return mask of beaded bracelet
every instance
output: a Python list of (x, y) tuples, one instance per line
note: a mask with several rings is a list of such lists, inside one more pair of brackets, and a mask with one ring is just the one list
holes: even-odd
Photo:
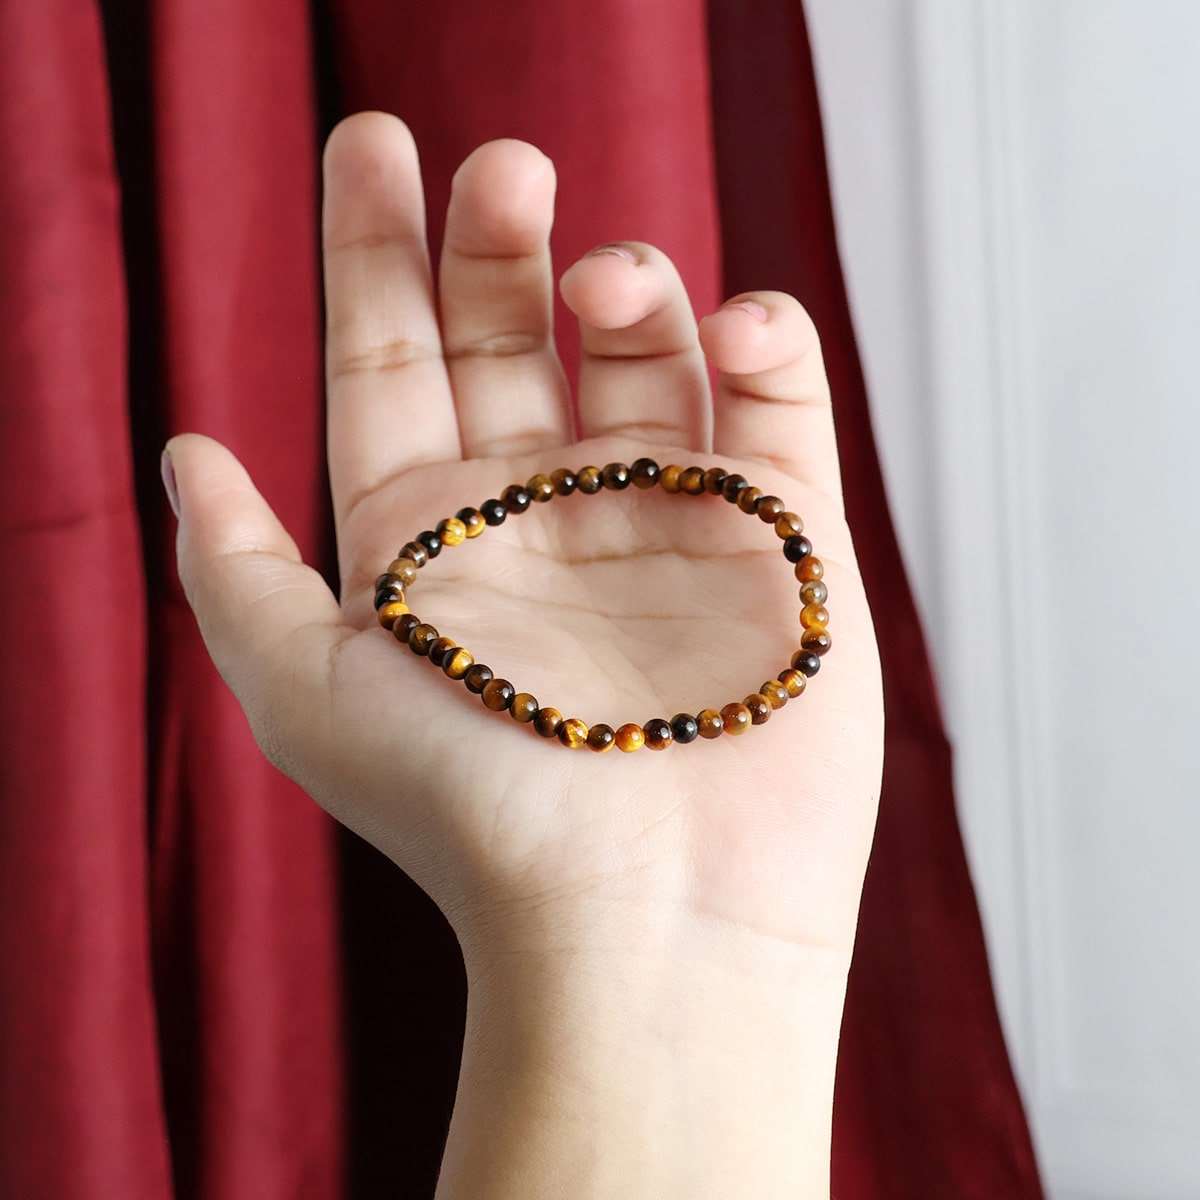
[[(740, 735), (752, 725), (765, 724), (772, 712), (804, 693), (808, 679), (819, 671), (822, 656), (830, 649), (823, 562), (815, 557), (799, 516), (786, 510), (782, 500), (753, 486), (741, 475), (718, 468), (664, 466), (642, 457), (629, 466), (620, 463), (535, 474), (524, 484), (509, 485), (498, 499), (488, 499), (478, 509), (466, 507), (406, 544), (375, 583), (375, 606), (380, 624), (419, 656), (425, 657), (451, 679), (462, 681), (491, 710), (502, 713), (573, 750), (585, 746), (602, 753), (615, 746), (628, 754), (645, 746), (655, 751), (725, 734)], [(529, 692), (518, 692), (508, 680), (495, 677), (490, 667), (475, 661), (471, 653), (410, 612), (405, 596), (421, 568), (445, 547), (460, 545), (536, 504), (577, 492), (590, 496), (604, 489), (619, 491), (631, 486), (645, 490), (657, 485), (670, 494), (719, 496), (773, 527), (800, 584), (802, 638), (786, 669), (742, 700), (712, 709), (613, 728), (605, 723), (590, 726), (551, 707), (543, 707)]]

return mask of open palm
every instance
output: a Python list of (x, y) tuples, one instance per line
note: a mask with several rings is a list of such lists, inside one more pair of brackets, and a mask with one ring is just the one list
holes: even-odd
[[(873, 631), (843, 514), (827, 385), (812, 324), (795, 300), (775, 292), (742, 295), (697, 325), (677, 273), (663, 254), (639, 242), (600, 247), (566, 271), (561, 292), (581, 323), (583, 359), (575, 417), (551, 335), (553, 283), (548, 247), (555, 177), (549, 160), (523, 142), (491, 142), (469, 157), (454, 180), (436, 295), (430, 277), (417, 153), (401, 122), (366, 113), (341, 124), (326, 150), (325, 256), (328, 316), (329, 452), (343, 592), (340, 604), (308, 567), (234, 458), (216, 443), (188, 434), (169, 445), (181, 510), (180, 570), (212, 656), (241, 701), (265, 751), (329, 810), (376, 844), (425, 887), (461, 930), (498, 915), (612, 910), (687, 911), (774, 937), (848, 951), (874, 817), (882, 754), (881, 692)], [(631, 754), (572, 751), (497, 712), (378, 627), (371, 584), (405, 541), (541, 472), (643, 458), (736, 471), (801, 515), (824, 566), (835, 647), (806, 691), (747, 734)], [(431, 558), (407, 593), (411, 609), (505, 678), (565, 715), (616, 726), (737, 702), (781, 671), (800, 642), (798, 585), (771, 527), (715, 496), (668, 495), (659, 488), (558, 496)]]

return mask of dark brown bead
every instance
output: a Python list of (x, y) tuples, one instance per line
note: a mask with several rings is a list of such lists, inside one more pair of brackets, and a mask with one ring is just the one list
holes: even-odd
[(807, 630), (823, 630), (827, 627), (830, 618), (827, 609), (821, 604), (811, 604), (805, 606), (800, 613), (800, 623)]
[(412, 541), (401, 547), (400, 557), (407, 557), (419, 568), (424, 566), (429, 558), (429, 553), (426, 547), (418, 541)]
[(758, 487), (748, 486), (740, 491), (737, 497), (736, 502), (741, 511), (748, 514), (753, 514), (762, 493)]
[(442, 547), (442, 543), (440, 538), (437, 533), (432, 530), (427, 530), (418, 535), (418, 542), (425, 546), (430, 558), (435, 558), (440, 554)]
[(535, 697), (529, 693), (522, 692), (516, 694), (512, 699), (509, 709), (512, 718), (521, 723), (528, 723), (536, 716), (539, 706)]
[(503, 711), (509, 707), (516, 693), (512, 684), (507, 680), (500, 678), (493, 678), (485, 686), (481, 694), (484, 705), (489, 709), (495, 711)]
[(480, 511), (485, 521), (488, 526), (499, 526), (505, 521), (508, 511), (503, 501), (496, 498), (485, 501), (480, 507)]
[(681, 744), (688, 744), (694, 741), (699, 735), (699, 727), (696, 719), (693, 715), (686, 713), (679, 713), (672, 718), (670, 723), (674, 740)]
[(577, 485), (580, 492), (591, 495), (600, 491), (603, 485), (600, 468), (591, 465), (580, 468), (577, 477)]
[(660, 467), (655, 460), (643, 457), (636, 460), (630, 468), (632, 484), (643, 491), (656, 486), (661, 473)]
[(589, 731), (587, 724), (577, 718), (565, 718), (557, 728), (557, 735), (560, 742), (569, 749), (579, 749), (586, 745)]
[(750, 728), (752, 721), (750, 709), (743, 703), (731, 702), (723, 707), (720, 713), (723, 723), (724, 733), (735, 736), (740, 735)]
[(618, 728), (615, 735), (617, 748), (625, 753), (632, 753), (641, 749), (645, 743), (645, 739), (641, 726), (631, 723), (627, 723)]
[(679, 490), (687, 495), (696, 496), (701, 495), (705, 492), (704, 470), (697, 466), (692, 466), (685, 469), (680, 476), (679, 483)]
[(477, 509), (470, 507), (465, 507), (456, 513), (457, 519), (463, 523), (467, 538), (471, 539), (480, 535), (487, 526), (482, 513)]
[(670, 494), (677, 494), (680, 489), (680, 479), (684, 469), (676, 464), (669, 464), (661, 469), (660, 476), (660, 485), (662, 490)]
[(696, 717), (700, 737), (708, 739), (714, 739), (719, 737), (723, 731), (724, 721), (721, 713), (713, 709), (706, 709), (699, 712)]
[(446, 676), (452, 679), (462, 679), (474, 663), (473, 655), (463, 647), (454, 647), (443, 657), (442, 668)]
[(476, 662), (466, 673), (464, 677), (465, 686), (472, 692), (478, 694), (482, 693), (487, 684), (492, 681), (494, 674), (489, 666)]
[(624, 490), (630, 485), (630, 468), (624, 463), (615, 462), (608, 464), (603, 468), (602, 475), (603, 486), (610, 490)]
[(759, 498), (755, 510), (759, 518), (765, 523), (773, 525), (780, 514), (784, 512), (785, 506), (781, 498), (771, 495), (764, 495)]
[(799, 590), (799, 596), (803, 604), (824, 604), (828, 597), (828, 591), (825, 583), (818, 579), (805, 582)]
[(784, 556), (789, 562), (798, 563), (812, 554), (812, 545), (808, 538), (801, 535), (787, 537), (783, 542), (782, 549)]
[(588, 730), (586, 740), (588, 747), (598, 753), (603, 753), (612, 749), (616, 743), (614, 730), (607, 724), (602, 723), (592, 725)]
[(553, 482), (548, 475), (540, 473), (530, 477), (525, 486), (535, 503), (544, 503), (550, 501), (555, 493)]
[(553, 707), (541, 707), (533, 719), (533, 727), (540, 736), (548, 738), (556, 735), (563, 720), (561, 713)]
[(798, 580), (803, 583), (822, 579), (824, 574), (824, 566), (822, 561), (814, 555), (810, 554), (798, 562), (795, 569), (795, 575)]
[(431, 625), (424, 623), (415, 626), (409, 636), (409, 645), (413, 652), (422, 656), (428, 655), (430, 648), (438, 639), (440, 635), (437, 629)]
[(663, 750), (670, 746), (673, 740), (673, 732), (671, 726), (664, 718), (654, 718), (643, 725), (642, 730), (646, 747), (652, 750)]
[(457, 648), (457, 643), (451, 638), (443, 636), (435, 640), (429, 648), (428, 656), (431, 663), (436, 666), (442, 667), (448, 654)]
[(394, 559), (388, 566), (387, 573), (399, 579), (405, 587), (411, 586), (417, 580), (418, 572), (416, 563), (408, 557)]
[(801, 639), (801, 647), (819, 656), (825, 655), (831, 648), (831, 637), (826, 629), (810, 629), (804, 633)]
[(531, 494), (523, 484), (510, 484), (501, 494), (501, 499), (510, 514), (520, 514), (525, 512), (529, 507), (532, 501)]
[(767, 680), (760, 686), (759, 693), (766, 698), (773, 709), (779, 709), (785, 706), (789, 698), (789, 693), (783, 683), (778, 680)]
[(706, 492), (713, 495), (721, 495), (725, 481), (728, 477), (728, 472), (719, 467), (713, 467), (705, 470), (704, 479)]
[(391, 600), (382, 605), (377, 611), (377, 618), (381, 626), (390, 630), (397, 619), (409, 613), (409, 607), (401, 600)]
[(407, 644), (412, 631), (420, 623), (420, 618), (410, 612), (399, 616), (392, 626), (393, 635), (400, 641)]
[(810, 650), (800, 649), (792, 655), (791, 664), (792, 668), (798, 671), (805, 676), (811, 678), (819, 671), (821, 663), (820, 658)]
[(803, 694), (807, 684), (807, 677), (793, 668), (787, 668), (779, 673), (778, 680), (786, 689), (790, 698), (796, 698)]
[(756, 725), (765, 724), (771, 716), (772, 706), (767, 697), (760, 693), (752, 693), (744, 698), (743, 705), (749, 711), (752, 723)]
[(441, 541), (443, 546), (455, 546), (461, 544), (466, 539), (466, 528), (464, 523), (456, 517), (442, 519), (436, 527), (436, 532)]
[(775, 533), (782, 539), (787, 539), (801, 534), (804, 528), (802, 519), (795, 512), (785, 511), (777, 515), (774, 525)]
[(556, 493), (561, 496), (566, 496), (572, 494), (578, 486), (578, 479), (574, 472), (565, 468), (560, 468), (553, 471), (550, 477)]
[(741, 492), (750, 486), (744, 475), (734, 473), (726, 476), (722, 486), (722, 495), (729, 502), (736, 503)]
[(374, 585), (374, 589), (377, 593), (382, 590), (389, 589), (396, 589), (403, 590), (403, 584), (399, 578), (389, 572), (385, 572), (376, 578)]

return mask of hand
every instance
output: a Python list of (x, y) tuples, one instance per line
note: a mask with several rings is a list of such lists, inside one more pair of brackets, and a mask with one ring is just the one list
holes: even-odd
[[(697, 324), (677, 273), (662, 252), (638, 242), (599, 248), (569, 267), (559, 286), (581, 325), (583, 352), (576, 422), (553, 343), (550, 232), (555, 181), (552, 163), (533, 147), (508, 140), (479, 147), (454, 177), (436, 295), (430, 276), (416, 148), (402, 123), (380, 114), (359, 114), (336, 129), (326, 150), (324, 238), (328, 321), (329, 461), (343, 592), (340, 603), (308, 566), (232, 454), (198, 434), (174, 438), (167, 449), (179, 503), (179, 570), (213, 660), (240, 699), (264, 752), (331, 812), (389, 855), (441, 905), (461, 939), (475, 995), (510, 996), (521, 973), (536, 976), (561, 1007), (584, 994), (566, 975), (613, 980), (631, 994), (646, 986), (647, 958), (672, 966), (650, 989), (686, 988), (689, 963), (715, 992), (743, 977), (820, 980), (821, 1035), (834, 1040), (882, 769), (882, 694), (873, 631), (843, 511), (827, 382), (813, 325), (794, 299), (773, 291), (740, 296)], [(834, 647), (805, 694), (744, 735), (631, 755), (569, 750), (494, 712), (377, 626), (370, 585), (405, 541), (540, 471), (637, 459), (737, 470), (800, 514), (826, 570)], [(515, 684), (566, 715), (616, 725), (738, 701), (785, 667), (800, 638), (798, 586), (772, 529), (721, 500), (632, 490), (556, 498), (430, 560), (408, 592), (411, 609)], [(818, 1073), (831, 1089), (832, 1055)]]

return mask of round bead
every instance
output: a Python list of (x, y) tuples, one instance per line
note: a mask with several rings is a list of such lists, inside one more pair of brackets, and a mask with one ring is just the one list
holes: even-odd
[(799, 536), (803, 530), (803, 522), (797, 513), (785, 511), (777, 515), (774, 524), (774, 528), (778, 537), (785, 539), (795, 536)]
[(722, 495), (729, 502), (736, 503), (741, 492), (750, 486), (744, 475), (735, 473), (727, 475), (722, 485)]
[(526, 488), (536, 503), (544, 503), (549, 501), (553, 498), (555, 491), (553, 483), (548, 475), (539, 473), (530, 477), (526, 484)]
[(560, 468), (553, 471), (550, 476), (556, 494), (563, 496), (571, 495), (578, 487), (578, 479), (574, 472), (565, 468)]
[(409, 612), (399, 616), (392, 626), (392, 632), (397, 640), (407, 644), (412, 631), (415, 627), (421, 623), (419, 617)]
[(429, 553), (426, 547), (419, 541), (412, 541), (407, 543), (401, 548), (400, 556), (407, 557), (419, 568), (424, 566), (429, 558)]
[(638, 724), (628, 723), (618, 727), (615, 735), (617, 748), (626, 753), (632, 753), (642, 748), (645, 741), (642, 729)]
[(795, 576), (801, 583), (820, 580), (824, 574), (824, 566), (822, 560), (810, 554), (797, 563), (795, 570)]
[(406, 588), (416, 581), (418, 574), (417, 565), (410, 557), (396, 558), (388, 567), (387, 573), (399, 579)]
[(447, 656), (457, 647), (457, 643), (451, 638), (443, 636), (436, 639), (429, 647), (428, 656), (431, 663), (436, 666), (442, 667)]
[(577, 475), (577, 485), (580, 492), (590, 495), (599, 492), (603, 486), (600, 468), (590, 465), (581, 468)]
[(505, 488), (501, 495), (501, 499), (510, 514), (520, 514), (525, 512), (529, 507), (532, 501), (531, 494), (523, 484), (512, 484)]
[(592, 725), (588, 731), (586, 740), (589, 748), (598, 753), (603, 753), (612, 749), (616, 743), (615, 731), (609, 725), (601, 723)]
[(445, 675), (452, 679), (462, 679), (474, 664), (473, 655), (463, 647), (456, 647), (449, 651), (443, 659), (442, 668)]
[(803, 694), (807, 684), (807, 677), (794, 668), (787, 668), (779, 673), (778, 680), (786, 689), (789, 697), (793, 699)]
[(760, 687), (759, 692), (768, 702), (773, 709), (780, 709), (784, 707), (790, 695), (783, 683), (778, 680), (767, 680)]
[(705, 489), (704, 470), (697, 466), (692, 466), (685, 469), (681, 474), (679, 480), (679, 490), (687, 495), (696, 496), (704, 494)]
[(610, 490), (625, 490), (629, 485), (631, 480), (629, 467), (623, 463), (616, 462), (607, 464), (603, 469), (602, 474), (603, 486)]
[(724, 732), (730, 735), (739, 736), (749, 728), (752, 722), (751, 713), (748, 707), (744, 703), (732, 702), (722, 708), (720, 714), (723, 724)]
[(699, 735), (699, 727), (696, 719), (693, 715), (686, 713), (679, 713), (672, 718), (670, 723), (674, 740), (681, 744), (688, 744), (694, 741)]
[(713, 709), (705, 709), (698, 713), (696, 718), (700, 737), (708, 739), (714, 739), (720, 736), (724, 727), (724, 721), (721, 713)]
[(794, 535), (786, 538), (783, 542), (783, 556), (790, 562), (799, 563), (812, 554), (812, 545), (808, 538), (801, 535)]
[(798, 671), (803, 675), (812, 678), (820, 669), (820, 658), (812, 651), (801, 649), (792, 655), (791, 664), (792, 668)]
[(820, 579), (804, 582), (799, 591), (799, 597), (804, 604), (824, 604), (828, 597), (828, 591), (826, 586)]
[[(399, 576), (388, 573), (378, 576), (374, 585), (377, 599), (382, 594), (391, 594), (399, 599), (403, 598), (406, 585)], [(409, 566), (414, 567), (410, 560)]]
[(480, 506), (480, 511), (485, 521), (488, 526), (499, 526), (505, 521), (508, 511), (504, 503), (499, 499), (492, 498), (486, 501)]
[(713, 495), (721, 495), (724, 483), (728, 477), (728, 472), (719, 467), (712, 467), (705, 471), (704, 477), (705, 491)]
[(415, 626), (409, 636), (409, 645), (413, 652), (422, 656), (428, 655), (430, 648), (440, 635), (434, 626), (424, 623)]
[(752, 486), (747, 486), (738, 493), (736, 501), (737, 505), (742, 512), (749, 514), (754, 513), (758, 500), (763, 495), (759, 488)]
[(772, 707), (768, 699), (760, 693), (752, 693), (744, 698), (743, 705), (748, 710), (753, 725), (765, 724), (771, 716)]
[(476, 663), (468, 669), (464, 677), (464, 683), (468, 690), (477, 694), (482, 693), (487, 684), (492, 681), (494, 674), (490, 667), (484, 664)]
[(470, 507), (465, 507), (456, 513), (456, 518), (464, 524), (466, 538), (471, 539), (480, 535), (486, 527), (486, 522), (481, 512), (477, 509)]
[(455, 546), (461, 544), (466, 538), (466, 525), (456, 517), (446, 518), (439, 522), (436, 528), (436, 532), (444, 546)]
[(402, 600), (392, 600), (379, 607), (377, 615), (379, 624), (385, 628), (390, 629), (395, 621), (410, 611), (407, 605)]
[(832, 644), (830, 635), (826, 629), (813, 629), (805, 632), (801, 639), (801, 647), (821, 657), (828, 652)]
[(512, 684), (504, 678), (493, 678), (485, 685), (481, 694), (484, 705), (489, 709), (495, 711), (502, 711), (508, 708), (512, 702), (515, 695), (515, 690)]
[(670, 725), (665, 719), (655, 718), (642, 725), (642, 731), (646, 747), (656, 751), (668, 748), (673, 740), (673, 733)]
[(386, 588), (374, 593), (374, 607), (377, 611), (389, 603), (406, 601), (406, 595), (403, 587), (398, 586), (391, 588)]
[(813, 604), (804, 606), (800, 613), (800, 623), (806, 630), (824, 630), (827, 626), (830, 618), (827, 610), (823, 605)]
[(571, 749), (578, 749), (586, 745), (589, 731), (587, 725), (581, 720), (577, 718), (567, 718), (562, 721), (557, 730), (558, 739), (565, 746)]
[(643, 491), (656, 486), (661, 473), (660, 467), (655, 460), (643, 457), (636, 460), (630, 468), (632, 484)]
[(512, 699), (509, 710), (513, 719), (521, 723), (528, 723), (536, 716), (539, 706), (535, 697), (529, 693), (522, 692), (516, 694)]
[(764, 523), (775, 524), (776, 520), (784, 510), (784, 502), (779, 497), (772, 495), (760, 496), (755, 511), (758, 516)]
[(680, 489), (680, 478), (683, 472), (683, 468), (676, 464), (671, 464), (662, 468), (660, 474), (660, 486), (666, 493), (677, 494)]
[(533, 719), (533, 726), (537, 733), (543, 737), (549, 738), (555, 736), (563, 721), (562, 715), (557, 709), (550, 707), (541, 707)]
[(419, 534), (417, 539), (421, 544), (425, 546), (430, 558), (435, 558), (440, 554), (442, 547), (442, 543), (440, 537), (432, 530), (427, 530)]

